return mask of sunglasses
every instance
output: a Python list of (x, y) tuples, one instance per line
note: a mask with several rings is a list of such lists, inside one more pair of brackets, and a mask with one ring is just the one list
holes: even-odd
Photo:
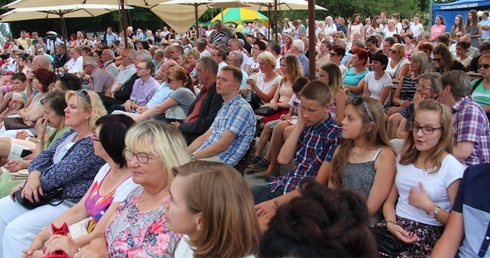
[(484, 68), (485, 69), (489, 69), (490, 68), (490, 64), (481, 64), (477, 66), (479, 67), (477, 68), (481, 69)]
[(336, 56), (338, 55), (334, 52), (329, 52), (330, 56)]
[(169, 84), (170, 83), (173, 81), (177, 80), (175, 79), (167, 78), (166, 82)]
[(392, 49), (389, 51), (393, 54), (397, 54), (399, 52), (397, 51), (393, 49)]
[(87, 90), (83, 89), (77, 91), (77, 95), (84, 98), (88, 101), (89, 104), (91, 104), (89, 95)]
[(434, 61), (437, 62), (441, 61), (441, 58), (433, 58)]

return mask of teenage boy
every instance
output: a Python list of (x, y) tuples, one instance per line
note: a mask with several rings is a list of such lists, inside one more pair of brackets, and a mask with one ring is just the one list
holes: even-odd
[(288, 164), (294, 159), (295, 168), (283, 177), (275, 178), (269, 185), (255, 186), (251, 188), (256, 204), (273, 199), (296, 189), (302, 179), (316, 177), (318, 171), (323, 162), (330, 162), (336, 148), (339, 144), (341, 139), (341, 128), (339, 124), (332, 119), (329, 113), (329, 105), (331, 98), (330, 92), (323, 82), (316, 80), (310, 82), (304, 87), (300, 93), (300, 98), (301, 104), (297, 124), (281, 149), (278, 158), (278, 162), (282, 164)]

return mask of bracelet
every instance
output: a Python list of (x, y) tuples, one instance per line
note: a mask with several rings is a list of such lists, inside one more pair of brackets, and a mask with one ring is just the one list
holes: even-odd
[(38, 143), (44, 143), (44, 140), (40, 139), (39, 139), (35, 142)]

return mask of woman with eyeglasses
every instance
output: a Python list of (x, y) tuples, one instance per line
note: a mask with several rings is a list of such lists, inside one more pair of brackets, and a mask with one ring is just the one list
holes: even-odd
[(461, 62), (457, 61), (454, 57), (450, 52), (446, 45), (442, 44), (438, 44), (434, 49), (433, 52), (433, 60), (437, 63), (439, 68), (438, 72), (442, 75), (444, 72), (448, 71), (457, 70), (461, 70), (466, 72), (466, 68), (465, 67)]
[[(80, 90), (67, 92), (65, 98), (67, 105), (65, 112), (65, 125), (72, 127), (47, 149), (41, 152), (29, 165), (29, 175), (27, 181), (22, 182), (12, 190), (11, 195), (0, 200), (0, 235), (4, 241), (1, 247), (4, 257), (18, 257), (22, 256), (21, 250), (28, 248), (35, 235), (60, 215), (74, 205), (83, 197), (90, 186), (97, 172), (104, 163), (103, 159), (95, 155), (91, 137), (95, 129), (95, 124), (98, 119), (107, 113), (97, 93), (90, 91)], [(22, 199), (25, 202), (38, 203), (42, 195), (58, 190), (62, 188), (62, 204), (55, 206), (46, 204), (30, 210), (20, 204), (18, 200)]]
[(190, 257), (201, 258), (210, 257), (245, 258), (253, 258), (257, 250), (260, 237), (260, 230), (258, 221), (254, 211), (253, 198), (246, 181), (233, 167), (222, 163), (205, 161), (196, 161), (171, 169), (175, 177), (169, 189), (170, 194), (162, 200), (166, 210), (165, 218), (169, 229), (178, 233), (185, 234), (178, 246), (174, 258), (186, 258)]
[(347, 69), (347, 67), (346, 66), (342, 64), (342, 60), (345, 55), (346, 51), (344, 47), (335, 45), (333, 45), (329, 53), (330, 62), (331, 62), (337, 65), (340, 69), (342, 73), (343, 74)]
[(474, 101), (480, 105), (484, 110), (490, 118), (490, 96), (489, 92), (490, 86), (490, 54), (486, 54), (481, 56), (478, 61), (478, 65), (479, 69), (478, 70), (483, 78), (479, 79), (472, 80), (472, 90), (471, 95)]
[(185, 69), (179, 66), (173, 66), (166, 73), (166, 81), (169, 87), (173, 91), (166, 100), (152, 108), (149, 109), (140, 114), (132, 117), (138, 122), (154, 117), (170, 122), (183, 122), (187, 116), (189, 108), (195, 99), (194, 88), (191, 77), (185, 70)]
[(105, 236), (101, 235), (87, 246), (82, 248), (76, 257), (173, 257), (176, 248), (181, 236), (169, 230), (166, 220), (166, 210), (161, 201), (169, 195), (169, 188), (175, 176), (172, 172), (173, 168), (182, 166), (191, 160), (186, 150), (186, 143), (179, 130), (170, 125), (155, 120), (151, 120), (135, 124), (128, 132), (125, 139), (126, 149), (123, 154), (127, 161), (134, 183), (140, 185), (132, 191), (126, 199), (111, 216), (109, 225), (105, 232)]
[(250, 75), (252, 75), (260, 72), (260, 67), (258, 59), (258, 56), (263, 53), (266, 49), (266, 45), (263, 41), (257, 40), (253, 43), (250, 55), (251, 58), (249, 59), (248, 68), (249, 66), (248, 71), (245, 71)]
[[(380, 210), (391, 189), (385, 186), (393, 184), (395, 173), (395, 155), (390, 146), (383, 119), (383, 108), (379, 101), (366, 97), (358, 97), (348, 102), (345, 111), (345, 118), (341, 121), (342, 129), (342, 142), (337, 148), (331, 161), (322, 163), (315, 180), (333, 189), (345, 189), (352, 190), (360, 194), (367, 202), (371, 226), (380, 220)], [(300, 193), (299, 187), (294, 191), (258, 205), (256, 209), (259, 216), (270, 216), (274, 214), (278, 206), (288, 202)], [(261, 227), (265, 226), (264, 220), (260, 218)]]
[[(136, 186), (131, 177), (131, 173), (126, 163), (123, 153), (125, 147), (124, 142), (124, 138), (127, 132), (134, 122), (130, 117), (122, 115), (106, 115), (97, 120), (95, 132), (92, 136), (92, 142), (94, 146), (94, 153), (106, 162), (100, 169), (93, 181), (92, 185), (79, 202), (62, 214), (52, 222), (58, 229), (65, 223), (70, 226), (83, 220), (89, 218), (87, 222), (83, 221), (82, 226), (87, 229), (87, 234), (74, 239), (70, 237), (58, 235), (51, 236), (50, 227), (46, 227), (40, 232), (36, 236), (28, 249), (23, 252), (28, 256), (37, 257), (45, 255), (57, 250), (62, 250), (71, 258), (74, 251), (90, 242), (98, 233), (102, 234), (108, 223), (108, 219)], [(45, 250), (41, 251), (44, 244)]]
[[(441, 235), (444, 227), (448, 221), (449, 212), (457, 194), (459, 184), (465, 168), (452, 154), (452, 147), (453, 127), (451, 110), (447, 106), (431, 99), (420, 102), (409, 125), (410, 130), (396, 164), (397, 172), (394, 184), (388, 197), (383, 206), (384, 221), (375, 226), (388, 231), (401, 241), (408, 244), (407, 248), (399, 253), (396, 257), (429, 257), (433, 247)], [(383, 253), (379, 253), (383, 257), (392, 257)]]

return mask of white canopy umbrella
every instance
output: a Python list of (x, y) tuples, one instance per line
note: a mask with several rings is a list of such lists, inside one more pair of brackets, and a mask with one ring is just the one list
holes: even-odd
[[(64, 39), (66, 39), (66, 29), (65, 18), (72, 18), (95, 17), (110, 12), (120, 9), (118, 5), (85, 4), (78, 4), (76, 5), (45, 6), (41, 7), (19, 8), (10, 11), (1, 15), (0, 16), (0, 21), (5, 22), (40, 19), (48, 19), (59, 18), (61, 21), (61, 29)], [(131, 6), (126, 8), (132, 8)]]

